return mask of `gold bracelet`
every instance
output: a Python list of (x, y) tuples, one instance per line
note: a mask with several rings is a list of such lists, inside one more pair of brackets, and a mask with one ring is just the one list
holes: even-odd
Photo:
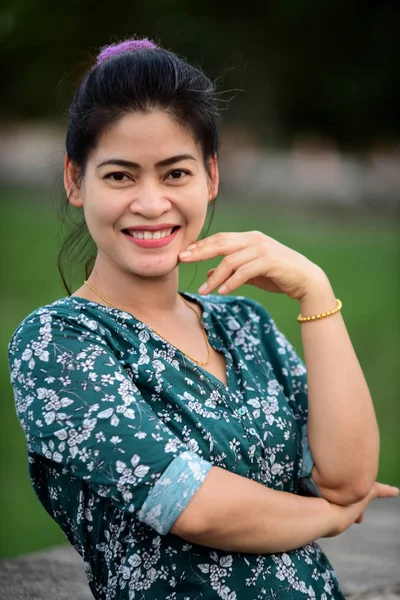
[(298, 322), (300, 323), (317, 320), (333, 315), (340, 311), (342, 307), (342, 303), (340, 299), (336, 299), (337, 305), (335, 309), (316, 315), (304, 317), (300, 313), (297, 319)]

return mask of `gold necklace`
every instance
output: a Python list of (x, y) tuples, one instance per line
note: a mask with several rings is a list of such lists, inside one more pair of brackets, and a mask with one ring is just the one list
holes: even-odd
[[(206, 345), (207, 349), (207, 361), (200, 361), (183, 352), (184, 351), (177, 349), (181, 352), (191, 360), (200, 366), (204, 367), (208, 365), (210, 361), (211, 351), (211, 347), (204, 327), (201, 318), (197, 312), (190, 304), (186, 299), (179, 295), (186, 305), (195, 313), (200, 325)], [(88, 286), (92, 291), (96, 295), (110, 306), (122, 312), (128, 312), (114, 305), (107, 299), (98, 292), (88, 281), (84, 280), (84, 284)], [(167, 339), (158, 332), (155, 328), (151, 327), (146, 323), (144, 324), (148, 327), (161, 338), (169, 344), (172, 345)]]

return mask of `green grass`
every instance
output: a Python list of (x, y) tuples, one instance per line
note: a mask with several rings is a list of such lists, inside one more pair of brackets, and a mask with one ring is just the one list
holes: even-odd
[[(380, 480), (400, 485), (400, 438), (398, 434), (400, 419), (398, 354), (399, 350), (399, 238), (396, 225), (388, 221), (362, 219), (343, 215), (337, 220), (328, 220), (284, 211), (278, 214), (267, 207), (248, 207), (241, 203), (225, 204), (222, 199), (217, 207), (211, 232), (259, 229), (304, 254), (323, 268), (329, 276), (337, 296), (343, 300), (343, 315), (372, 392), (381, 432), (381, 449)], [(2, 394), (0, 418), (0, 475), (2, 492), (0, 498), (0, 557), (14, 556), (64, 542), (64, 536), (39, 504), (28, 480), (25, 440), (16, 417), (7, 366), (7, 345), (12, 333), (23, 318), (37, 307), (65, 295), (59, 280), (55, 262), (58, 226), (54, 207), (40, 195), (21, 190), (10, 190), (0, 198), (0, 241), (3, 259), (0, 265), (2, 288), (0, 319), (0, 383)], [(298, 313), (297, 303), (282, 295), (268, 294), (250, 286), (245, 286), (236, 293), (250, 296), (262, 302), (272, 314), (278, 325), (301, 353), (300, 328), (295, 319)], [(217, 261), (182, 267), (181, 290), (195, 291), (205, 279), (206, 273)]]

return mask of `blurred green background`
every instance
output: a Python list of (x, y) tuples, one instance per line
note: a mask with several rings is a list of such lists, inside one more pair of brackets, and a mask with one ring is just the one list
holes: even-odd
[[(0, 413), (0, 557), (12, 556), (65, 542), (62, 534), (40, 506), (29, 483), (24, 438), (15, 414), (7, 363), (7, 343), (20, 320), (37, 307), (65, 295), (55, 265), (60, 236), (56, 207), (63, 197), (60, 171), (67, 110), (75, 84), (91, 56), (104, 44), (136, 34), (150, 37), (199, 64), (228, 92), (220, 97), (231, 101), (223, 105), (222, 185), (210, 231), (259, 229), (309, 257), (326, 271), (339, 298), (343, 301), (343, 315), (372, 392), (381, 431), (380, 480), (400, 485), (399, 320), (398, 298), (400, 289), (399, 246), (399, 71), (392, 62), (400, 50), (397, 29), (399, 8), (387, 2), (365, 4), (339, 1), (331, 5), (310, 0), (284, 0), (234, 8), (228, 2), (187, 4), (180, 1), (119, 2), (109, 9), (91, 1), (61, 3), (14, 0), (3, 2), (0, 11), (0, 63), (2, 70), (0, 175), (4, 184), (0, 193), (1, 294), (0, 367), (2, 398)], [(301, 355), (300, 328), (296, 321), (298, 305), (290, 299), (245, 286), (238, 292), (263, 302)], [(213, 261), (182, 269), (181, 290), (197, 291)]]

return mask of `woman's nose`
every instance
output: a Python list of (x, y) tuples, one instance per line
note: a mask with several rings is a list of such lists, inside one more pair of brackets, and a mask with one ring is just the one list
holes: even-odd
[(135, 214), (140, 214), (149, 219), (153, 219), (158, 217), (171, 209), (171, 201), (165, 196), (165, 191), (154, 185), (148, 185), (137, 188), (135, 196), (130, 205), (131, 212)]

